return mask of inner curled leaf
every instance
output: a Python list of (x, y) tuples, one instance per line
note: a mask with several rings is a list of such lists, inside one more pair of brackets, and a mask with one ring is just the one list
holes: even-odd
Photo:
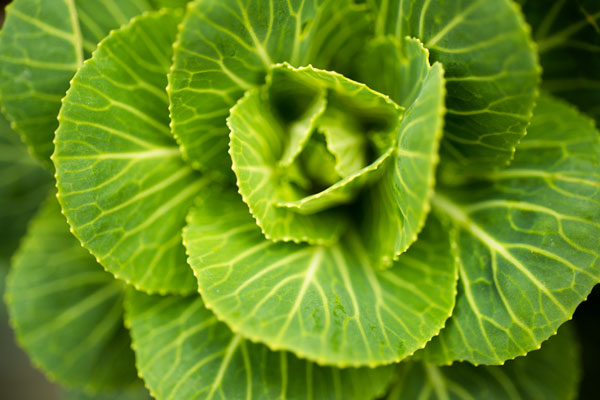
[(338, 74), (309, 67), (294, 68), (285, 63), (272, 67), (263, 87), (252, 90), (233, 108), (228, 122), (231, 130), (230, 153), (240, 192), (268, 239), (315, 243), (335, 242), (349, 224), (348, 208), (366, 188), (380, 177), (386, 160), (391, 156), (404, 110), (385, 96), (373, 91), (364, 85), (350, 80)]

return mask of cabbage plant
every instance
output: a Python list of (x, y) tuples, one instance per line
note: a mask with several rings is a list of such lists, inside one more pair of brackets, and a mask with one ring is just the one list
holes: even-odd
[[(5, 297), (20, 345), (51, 379), (88, 395), (143, 399), (149, 395), (158, 399), (279, 399), (547, 398), (566, 399), (576, 396), (579, 354), (572, 328), (564, 324), (600, 280), (600, 137), (593, 119), (599, 90), (568, 80), (580, 73), (585, 83), (599, 77), (578, 66), (582, 50), (598, 65), (598, 4), (528, 1), (519, 6), (511, 0), (201, 0), (189, 1), (109, 0), (15, 0), (8, 8), (0, 40), (0, 97), (4, 112), (33, 155), (55, 173), (56, 187), (42, 203), (13, 259)], [(557, 96), (574, 99), (587, 115)]]

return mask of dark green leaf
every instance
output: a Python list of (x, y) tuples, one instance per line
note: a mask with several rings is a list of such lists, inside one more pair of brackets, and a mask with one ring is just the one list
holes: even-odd
[(103, 270), (71, 234), (53, 193), (34, 219), (26, 236), (14, 259), (12, 270), (8, 277), (6, 299), (12, 323), (16, 332), (18, 341), (31, 357), (35, 365), (42, 369), (49, 377), (71, 387), (93, 391), (121, 388), (134, 383), (137, 377), (128, 333), (123, 324), (123, 285)]
[(600, 122), (600, 3), (596, 0), (558, 0), (550, 3), (543, 0), (523, 0), (524, 5), (523, 9), (528, 20), (533, 26), (534, 38), (538, 44), (543, 72), (542, 88), (571, 102)]
[[(51, 175), (40, 166), (28, 153), (26, 148), (20, 141), (16, 133), (11, 130), (7, 121), (0, 114), (0, 227), (0, 270), (6, 270), (11, 256), (18, 246), (20, 239), (25, 232), (29, 220), (48, 193), (51, 186)], [(0, 284), (3, 289), (4, 284)]]
[(570, 400), (575, 398), (580, 374), (579, 358), (579, 348), (572, 327), (566, 326), (561, 328), (557, 336), (551, 338), (543, 344), (541, 349), (530, 353), (526, 356), (506, 362), (503, 366), (482, 366), (476, 367), (467, 363), (456, 363), (451, 366), (443, 367), (419, 363), (405, 363), (400, 366), (400, 375), (386, 400), (410, 400), (414, 399), (431, 400), (475, 400), (479, 399), (494, 400), (522, 400), (533, 399), (556, 400)]

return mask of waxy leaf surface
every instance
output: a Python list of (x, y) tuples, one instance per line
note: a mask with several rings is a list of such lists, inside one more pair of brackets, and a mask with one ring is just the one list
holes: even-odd
[(591, 120), (560, 101), (544, 94), (539, 100), (528, 134), (519, 146), (515, 159), (509, 168), (492, 173), (477, 176), (478, 181), (463, 187), (436, 194), (432, 205), (458, 228), (458, 234), (453, 238), (459, 265), (459, 289), (456, 307), (445, 329), (425, 350), (426, 360), (442, 364), (462, 359), (477, 364), (498, 364), (536, 349), (566, 321), (571, 318), (575, 310), (600, 280), (600, 135)]
[(168, 102), (165, 90), (175, 34), (182, 15), (180, 11), (163, 10), (139, 17), (121, 30), (113, 32), (99, 47), (92, 58), (79, 70), (65, 99), (59, 117), (60, 124), (56, 137), (56, 150), (52, 158), (56, 168), (60, 203), (74, 233), (108, 271), (139, 288), (151, 292), (192, 293), (196, 286), (191, 272), (185, 261), (185, 254), (181, 241), (181, 232), (186, 214), (195, 197), (208, 183), (183, 162), (178, 148), (169, 130)]
[(389, 38), (375, 40), (366, 52), (365, 67), (373, 63), (380, 63), (387, 69), (383, 74), (369, 73), (367, 67), (361, 74), (367, 84), (390, 96), (392, 100), (407, 107), (397, 132), (391, 165), (383, 178), (368, 190), (361, 204), (363, 214), (360, 223), (360, 232), (370, 257), (378, 267), (388, 266), (415, 241), (425, 222), (430, 209), (430, 199), (433, 193), (436, 169), (439, 158), (438, 152), (443, 128), (445, 86), (442, 66), (438, 63), (431, 67), (428, 60), (428, 53), (417, 40), (407, 38), (402, 42)]
[(206, 306), (236, 332), (250, 339), (266, 343), (271, 349), (292, 351), (299, 356), (325, 364), (340, 366), (377, 365), (399, 361), (425, 345), (441, 328), (454, 307), (456, 267), (452, 260), (449, 234), (434, 217), (430, 218), (429, 228), (421, 234), (422, 238), (388, 270), (376, 272), (357, 234), (350, 234), (337, 245), (329, 247), (267, 241), (248, 212), (247, 208), (237, 194), (215, 192), (204, 196), (190, 216), (184, 234), (184, 241)]
[(443, 163), (453, 164), (458, 173), (466, 169), (496, 169), (504, 166), (511, 160), (516, 146), (525, 133), (535, 101), (540, 71), (528, 27), (516, 6), (511, 0), (453, 0), (441, 2), (425, 0), (412, 1), (392, 0), (369, 0), (375, 13), (375, 31), (378, 36), (392, 35), (401, 40), (406, 36), (418, 38), (430, 52), (432, 62), (438, 61), (444, 66), (447, 88), (445, 128), (441, 154)]
[(138, 368), (153, 395), (158, 399), (279, 399), (297, 399), (301, 398), (366, 400), (375, 398), (383, 394), (394, 377), (395, 367), (348, 369), (322, 367), (285, 352), (273, 352), (264, 345), (253, 343), (234, 333), (208, 310), (199, 296), (181, 297), (168, 297), (152, 296), (132, 291), (128, 294), (126, 303), (128, 324), (131, 328)]
[[(339, 51), (354, 33), (344, 21), (345, 15), (355, 12), (355, 7), (349, 0), (303, 0), (275, 1), (253, 0), (244, 2), (236, 0), (197, 0), (192, 3), (181, 27), (175, 49), (174, 63), (169, 76), (169, 90), (171, 105), (172, 128), (188, 160), (194, 168), (219, 172), (224, 176), (230, 175), (231, 162), (226, 158), (229, 131), (225, 122), (230, 109), (247, 90), (263, 84), (268, 67), (285, 61), (296, 67), (323, 60), (317, 66), (324, 68), (329, 53)], [(337, 47), (333, 48), (323, 47), (325, 42), (334, 43)], [(361, 19), (357, 26), (366, 26)]]

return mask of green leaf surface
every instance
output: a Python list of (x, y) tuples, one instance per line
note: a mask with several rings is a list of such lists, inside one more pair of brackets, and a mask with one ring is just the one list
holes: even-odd
[(370, 4), (362, 1), (332, 0), (323, 2), (316, 21), (309, 22), (312, 36), (307, 46), (307, 53), (301, 64), (310, 64), (317, 68), (338, 72), (345, 76), (354, 78), (353, 74), (357, 65), (356, 61), (373, 35), (373, 17)]
[(190, 216), (188, 226), (184, 231), (184, 240), (205, 304), (236, 332), (249, 339), (264, 342), (272, 349), (293, 351), (297, 355), (323, 364), (341, 366), (379, 365), (399, 361), (425, 345), (441, 328), (454, 306), (456, 266), (447, 260), (452, 258), (448, 234), (433, 217), (419, 242), (398, 259), (394, 267), (382, 272), (375, 271), (357, 235), (352, 235), (336, 246), (326, 247), (268, 241), (264, 238), (240, 198), (234, 193), (222, 194), (215, 192), (204, 197)]
[[(374, 180), (393, 147), (390, 131), (395, 129), (401, 118), (401, 110), (387, 98), (358, 83), (337, 74), (308, 67), (294, 68), (286, 64), (272, 68), (267, 78), (267, 86), (250, 91), (233, 108), (227, 121), (231, 130), (230, 141), (230, 153), (239, 191), (266, 237), (272, 240), (277, 240), (317, 243), (333, 243), (347, 227), (344, 210), (334, 207), (352, 200), (361, 187)], [(380, 156), (369, 165), (326, 187), (330, 182), (314, 183), (318, 177), (322, 181), (324, 153), (319, 155), (314, 173), (306, 172), (309, 190), (294, 190), (295, 184), (284, 167), (296, 158), (302, 159), (305, 152), (311, 159), (317, 149), (307, 147), (311, 140), (303, 138), (310, 134), (311, 128), (319, 129), (321, 119), (333, 112), (351, 116), (366, 141), (375, 134), (372, 129), (382, 130)], [(300, 133), (296, 133), (299, 124), (304, 125), (306, 112), (316, 117)], [(290, 97), (289, 87), (296, 87), (297, 97)], [(306, 93), (308, 104), (301, 104), (302, 93)], [(314, 110), (314, 102), (323, 103)], [(303, 105), (307, 111), (298, 111)], [(305, 149), (299, 147), (306, 142)], [(317, 191), (311, 188), (319, 185)], [(366, 127), (367, 122), (374, 127)]]
[(363, 212), (359, 229), (370, 257), (378, 267), (391, 266), (393, 260), (410, 247), (423, 227), (430, 209), (430, 199), (433, 193), (436, 169), (439, 159), (438, 152), (443, 129), (445, 85), (443, 67), (438, 63), (430, 67), (427, 52), (417, 40), (406, 38), (401, 45), (393, 39), (379, 40), (372, 43), (372, 48), (366, 53), (370, 62), (381, 63), (387, 67), (386, 73), (377, 75), (363, 71), (365, 82), (391, 96), (393, 100), (408, 106), (398, 131), (393, 159), (386, 174), (362, 199), (361, 208)]
[(149, 0), (152, 5), (157, 9), (164, 8), (162, 7), (175, 8), (182, 8), (186, 7), (190, 0)]
[(89, 391), (95, 391), (119, 388), (133, 383), (137, 379), (129, 335), (122, 322), (124, 286), (102, 269), (72, 235), (55, 199), (52, 194), (31, 223), (29, 231), (15, 257), (7, 284), (6, 301), (18, 341), (27, 352), (35, 364), (51, 378), (67, 386)]
[[(303, 115), (296, 121), (290, 123), (289, 130), (289, 136), (279, 163), (282, 167), (290, 166), (295, 159), (301, 152), (309, 140), (314, 129), (316, 122), (326, 109), (327, 103), (325, 91), (321, 91)], [(297, 92), (291, 90), (285, 95), (290, 96), (298, 96)]]
[[(172, 129), (184, 151), (186, 157), (194, 168), (220, 172), (224, 175), (230, 175), (230, 161), (222, 155), (227, 151), (228, 131), (225, 121), (231, 108), (246, 90), (263, 84), (269, 66), (286, 61), (296, 67), (315, 62), (320, 68), (326, 68), (326, 63), (350, 41), (357, 31), (351, 30), (354, 26), (347, 23), (344, 17), (364, 8), (353, 6), (349, 0), (301, 0), (279, 1), (252, 0), (244, 2), (237, 0), (197, 0), (190, 4), (188, 13), (182, 24), (175, 48), (174, 63), (169, 76), (169, 91), (171, 103)], [(365, 22), (360, 20), (355, 26), (364, 28)], [(333, 47), (322, 45), (327, 41)]]
[(550, 4), (542, 0), (528, 0), (523, 2), (523, 9), (528, 21), (532, 25), (534, 38), (538, 44), (543, 72), (542, 86), (545, 90), (565, 99), (593, 117), (600, 124), (600, 53), (600, 3), (596, 0), (579, 0), (575, 1), (563, 0), (554, 1)]
[[(4, 298), (5, 286), (5, 279), (9, 269), (10, 260), (27, 228), (27, 224), (51, 188), (51, 174), (36, 162), (28, 153), (26, 146), (22, 144), (16, 132), (12, 131), (8, 121), (0, 113), (0, 228), (0, 279), (0, 298)], [(6, 307), (0, 303), (0, 319), (7, 325)]]
[(368, 164), (366, 150), (366, 138), (354, 124), (351, 118), (342, 112), (330, 111), (319, 119), (319, 129), (326, 139), (327, 147), (330, 153), (334, 155), (336, 160), (334, 168), (338, 175), (348, 177), (363, 168)]
[(524, 135), (533, 108), (540, 71), (528, 27), (516, 6), (511, 0), (453, 0), (441, 2), (434, 2), (427, 0), (407, 1), (397, 0), (370, 0), (376, 15), (375, 31), (378, 36), (393, 35), (399, 40), (407, 36), (418, 38), (430, 52), (432, 62), (439, 61), (444, 66), (447, 85), (445, 132), (442, 144), (442, 159), (444, 163), (454, 164), (459, 172), (465, 169), (496, 169), (505, 165), (511, 160), (516, 145)]
[(150, 400), (152, 399), (141, 381), (130, 387), (122, 388), (117, 391), (111, 391), (93, 394), (77, 391), (67, 391), (61, 396), (61, 400)]
[(200, 297), (158, 297), (132, 291), (127, 296), (127, 320), (132, 332), (138, 367), (151, 392), (158, 400), (169, 399), (295, 399), (305, 398), (324, 399), (346, 399), (367, 400), (382, 395), (394, 377), (395, 367), (383, 367), (375, 369), (338, 369), (319, 366), (311, 362), (299, 359), (291, 353), (270, 351), (266, 346), (253, 343), (234, 333), (206, 309)]
[(318, 243), (335, 242), (346, 225), (340, 210), (328, 210), (317, 215), (304, 215), (278, 205), (281, 195), (286, 193), (286, 181), (282, 182), (282, 178), (278, 170), (279, 160), (284, 150), (285, 133), (281, 124), (265, 105), (268, 101), (261, 90), (250, 91), (233, 109), (228, 122), (231, 129), (230, 153), (233, 164), (232, 168), (236, 175), (238, 188), (265, 236), (271, 240), (277, 240)]
[(552, 97), (545, 95), (540, 98), (527, 136), (520, 144), (514, 161), (509, 168), (493, 173), (479, 176), (480, 181), (458, 189), (436, 194), (433, 202), (434, 208), (445, 214), (459, 230), (454, 243), (458, 250), (459, 276), (459, 290), (456, 308), (445, 329), (425, 350), (426, 360), (440, 364), (450, 363), (454, 360), (465, 360), (479, 364), (498, 364), (535, 349), (573, 315), (574, 310), (588, 295), (600, 277), (600, 135), (593, 125), (593, 121)]
[[(383, 166), (389, 164), (388, 161), (394, 149), (390, 149), (368, 166), (361, 169), (320, 192), (303, 198), (299, 200), (289, 201), (279, 201), (274, 204), (278, 207), (284, 207), (289, 209), (296, 213), (304, 215), (312, 215), (316, 218), (321, 219), (323, 214), (316, 214), (332, 205), (350, 202), (355, 196), (358, 191), (372, 181), (382, 175)], [(346, 227), (343, 223), (343, 221), (334, 221), (337, 226)], [(298, 230), (296, 226), (290, 226), (294, 233)], [(322, 224), (326, 221), (318, 221)], [(340, 215), (335, 217), (341, 218)], [(321, 167), (324, 164), (320, 163)]]
[[(45, 170), (29, 155), (25, 146), (21, 143), (17, 134), (11, 130), (8, 121), (0, 114), (0, 227), (0, 269), (7, 270), (11, 256), (18, 246), (20, 239), (26, 231), (28, 221), (35, 212), (42, 201), (46, 197), (51, 187), (51, 175)], [(4, 288), (3, 280), (0, 280), (0, 287)]]
[(429, 52), (418, 39), (406, 37), (399, 38), (389, 36), (378, 36), (370, 40), (361, 53), (356, 67), (359, 80), (365, 83), (374, 90), (387, 95), (396, 103), (403, 107), (408, 108), (415, 102), (423, 87), (423, 83), (430, 71)]
[(443, 367), (419, 363), (404, 363), (399, 367), (400, 375), (386, 400), (410, 400), (414, 399), (431, 400), (485, 399), (494, 400), (524, 400), (528, 399), (569, 400), (576, 398), (578, 382), (580, 374), (579, 358), (579, 349), (574, 332), (569, 325), (561, 328), (557, 336), (551, 338), (542, 345), (541, 349), (530, 353), (524, 357), (509, 361), (502, 366), (482, 366), (476, 367), (467, 363), (456, 363), (451, 366)]
[(0, 37), (0, 97), (4, 111), (16, 131), (20, 134), (34, 156), (50, 167), (50, 156), (53, 150), (52, 138), (58, 124), (56, 118), (61, 105), (61, 99), (69, 87), (69, 82), (77, 70), (109, 31), (126, 23), (133, 17), (151, 9), (146, 0), (109, 0), (97, 1), (75, 0), (14, 0), (6, 10), (6, 17)]
[(65, 99), (59, 117), (60, 125), (56, 135), (56, 150), (52, 158), (56, 167), (60, 202), (74, 233), (108, 271), (139, 288), (151, 292), (189, 293), (195, 291), (196, 286), (191, 272), (185, 261), (185, 253), (181, 243), (181, 232), (187, 212), (195, 197), (208, 183), (207, 178), (201, 178), (182, 161), (179, 150), (169, 131), (168, 104), (165, 88), (177, 26), (182, 16), (181, 11), (162, 10), (134, 19), (131, 24), (113, 33), (100, 44), (93, 57), (79, 70)]

